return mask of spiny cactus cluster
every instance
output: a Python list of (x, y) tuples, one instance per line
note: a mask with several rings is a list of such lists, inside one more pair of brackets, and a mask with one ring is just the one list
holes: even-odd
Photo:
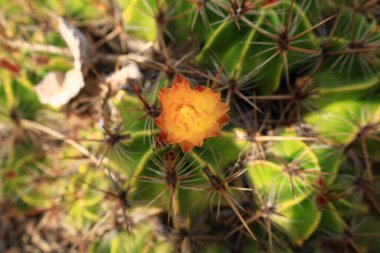
[[(379, 181), (380, 137), (380, 2), (376, 0), (106, 0), (63, 1), (26, 0), (14, 1), (0, 0), (0, 214), (0, 252), (183, 252), (298, 252), (380, 252), (380, 185)], [(187, 120), (170, 123), (160, 93), (174, 88), (178, 80), (191, 83), (193, 92), (181, 94)], [(212, 100), (192, 97), (206, 90), (226, 110), (218, 116)], [(200, 132), (211, 117), (219, 122), (208, 134)], [(172, 137), (166, 131), (170, 124), (183, 131), (171, 130)], [(202, 110), (202, 118), (193, 116)], [(195, 144), (184, 145), (189, 140)]]

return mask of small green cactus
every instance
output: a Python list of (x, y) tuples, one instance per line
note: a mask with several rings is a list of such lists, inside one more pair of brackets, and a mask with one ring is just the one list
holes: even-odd
[(139, 0), (44, 1), (40, 0), (11, 2), (0, 0), (0, 207), (0, 252), (151, 252), (209, 252), (378, 252), (380, 243), (380, 185), (379, 181), (380, 137), (380, 5), (378, 1), (346, 0)]

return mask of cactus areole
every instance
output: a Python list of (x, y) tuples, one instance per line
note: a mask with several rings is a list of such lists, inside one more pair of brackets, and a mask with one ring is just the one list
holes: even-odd
[(162, 88), (159, 93), (158, 97), (162, 108), (162, 113), (155, 119), (160, 131), (160, 136), (164, 138), (169, 144), (178, 144), (184, 152), (190, 152), (196, 146), (201, 147), (205, 139), (211, 137), (220, 135), (221, 128), (228, 123), (229, 118), (227, 114), (229, 107), (226, 103), (221, 102), (221, 95), (204, 86), (197, 86), (192, 89), (188, 80), (181, 75), (177, 75), (174, 79), (172, 86), (169, 88)]

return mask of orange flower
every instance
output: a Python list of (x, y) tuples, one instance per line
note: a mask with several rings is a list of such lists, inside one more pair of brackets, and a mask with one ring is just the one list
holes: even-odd
[(178, 143), (181, 148), (184, 152), (190, 152), (196, 146), (201, 147), (206, 138), (220, 135), (221, 128), (228, 123), (229, 118), (227, 114), (229, 107), (226, 103), (221, 102), (220, 92), (219, 94), (204, 86), (198, 86), (191, 90), (189, 82), (181, 75), (176, 75), (173, 84), (170, 88), (162, 88), (159, 93), (158, 97), (161, 104), (162, 112), (160, 116), (154, 119), (160, 130), (160, 135), (170, 144)]

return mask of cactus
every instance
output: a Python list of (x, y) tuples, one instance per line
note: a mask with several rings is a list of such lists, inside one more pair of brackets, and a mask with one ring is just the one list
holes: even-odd
[(0, 239), (0, 252), (16, 249), (20, 252), (167, 252), (377, 252), (380, 244), (380, 188), (378, 171), (380, 152), (380, 106), (379, 102), (380, 58), (380, 5), (377, 1), (343, 0), (201, 0), (51, 1), (40, 0), (13, 2), (0, 0), (0, 42), (3, 49), (0, 54)]

